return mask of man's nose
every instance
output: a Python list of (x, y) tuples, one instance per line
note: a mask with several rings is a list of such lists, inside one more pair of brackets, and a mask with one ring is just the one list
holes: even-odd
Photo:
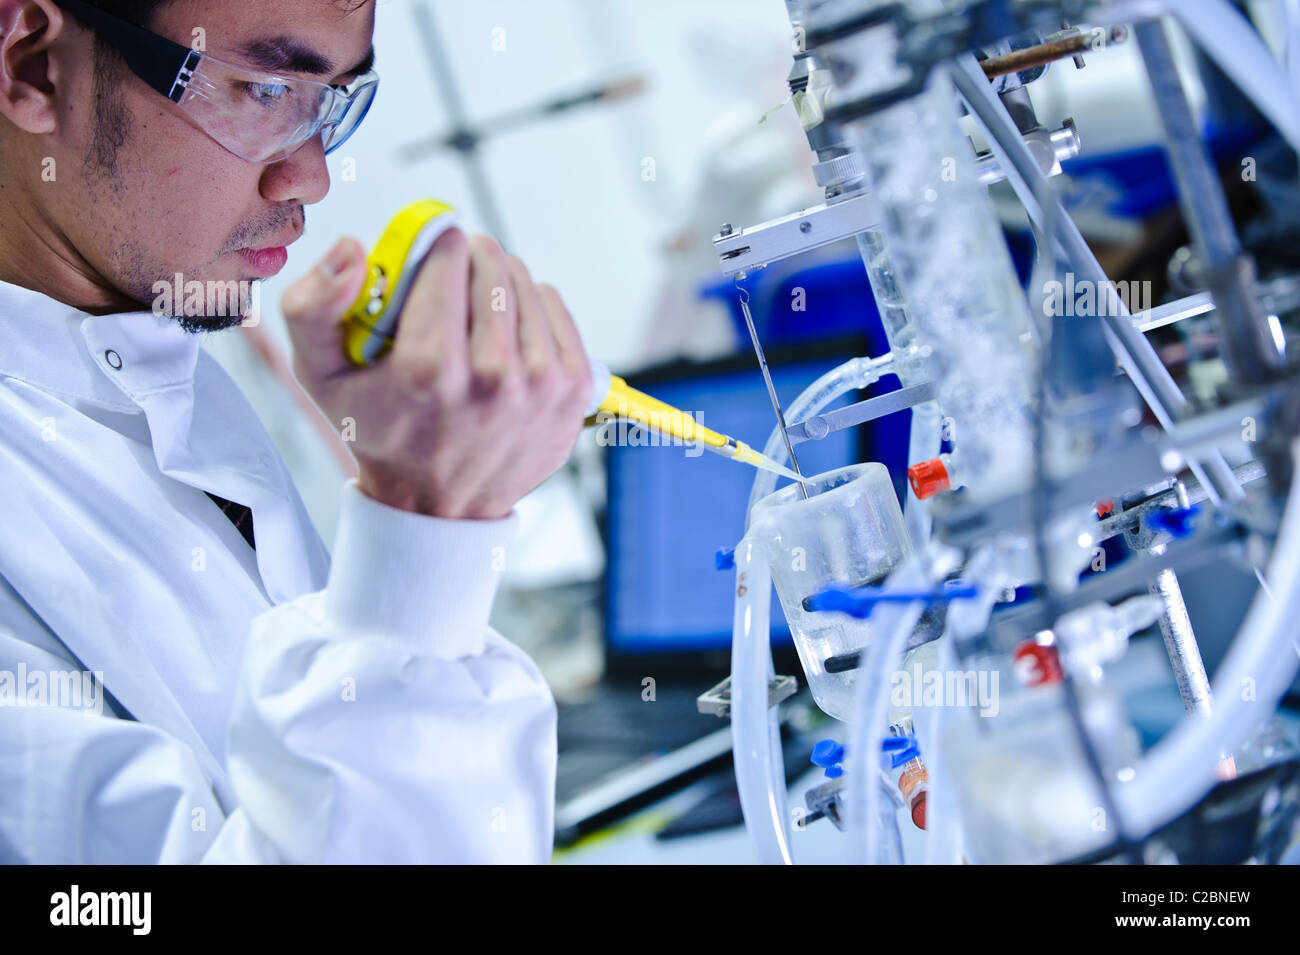
[(316, 203), (323, 199), (329, 191), (330, 181), (322, 136), (318, 135), (305, 143), (296, 151), (284, 159), (268, 165), (261, 180), (261, 194), (269, 201), (298, 203), (304, 205)]

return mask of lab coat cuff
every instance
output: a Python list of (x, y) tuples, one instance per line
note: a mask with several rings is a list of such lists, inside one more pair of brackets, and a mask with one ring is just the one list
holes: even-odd
[(353, 477), (343, 486), (339, 524), (323, 603), (330, 620), (345, 633), (372, 632), (419, 647), (421, 652), (450, 659), (483, 653), (489, 615), (506, 557), (506, 550), (519, 519), (516, 512), (498, 520), (451, 520), (404, 511), (385, 505), (365, 494)]

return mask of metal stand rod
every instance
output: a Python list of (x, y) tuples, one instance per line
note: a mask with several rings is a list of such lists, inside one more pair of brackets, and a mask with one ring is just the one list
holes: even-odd
[[(428, 54), (428, 59), (443, 106), (453, 127), (460, 130), (467, 125), (467, 115), (454, 73), (431, 7), (422, 2), (413, 6), (413, 14), (421, 40)], [(500, 211), (477, 144), (458, 150), (481, 219), (488, 232), (497, 238), (503, 247), (510, 248), (503, 216)]]
[(1134, 325), (1143, 333), (1172, 324), (1213, 311), (1215, 305), (1209, 292), (1199, 292), (1189, 296), (1136, 313), (1131, 316)]
[(805, 500), (809, 498), (808, 489), (793, 446), (782, 407), (775, 389), (768, 364), (749, 307), (749, 296), (747, 290), (739, 285), (739, 274), (734, 280), (743, 314), (770, 399), (789, 458), (791, 468), (799, 477), (797, 484), (801, 498)]
[(1156, 20), (1139, 23), (1134, 30), (1147, 69), (1184, 218), (1202, 263), (1214, 301), (1222, 355), (1236, 379), (1247, 382), (1263, 382), (1282, 362), (1266, 318), (1254, 294), (1254, 268), (1252, 260), (1243, 253), (1219, 178), (1203, 143), (1198, 124), (1183, 89), (1163, 22)]
[[(1175, 571), (1169, 566), (1159, 572), (1149, 588), (1150, 592), (1162, 598), (1165, 608), (1159, 622), (1168, 656), (1183, 703), (1188, 713), (1208, 715), (1211, 708), (1211, 685), (1190, 620)], [(1175, 482), (1173, 489), (1178, 506), (1186, 510), (1191, 504), (1189, 492), (1182, 482)], [(1153, 554), (1162, 555), (1166, 548), (1163, 544), (1151, 549)]]
[[(1164, 642), (1182, 701), (1188, 713), (1208, 715), (1211, 707), (1211, 686), (1175, 572), (1170, 567), (1161, 570), (1149, 588), (1150, 592), (1162, 598), (1166, 607), (1159, 622)], [(1152, 550), (1163, 551), (1163, 546)]]

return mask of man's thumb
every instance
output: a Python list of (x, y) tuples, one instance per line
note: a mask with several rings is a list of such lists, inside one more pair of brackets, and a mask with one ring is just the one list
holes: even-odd
[(357, 240), (346, 237), (340, 239), (315, 268), (287, 288), (281, 299), (281, 307), (297, 359), (308, 373), (313, 376), (327, 374), (346, 363), (342, 347), (340, 318), (358, 296), (366, 274), (364, 249)]

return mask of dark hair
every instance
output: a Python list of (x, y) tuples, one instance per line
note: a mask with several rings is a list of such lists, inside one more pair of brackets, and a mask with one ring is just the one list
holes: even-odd
[[(126, 143), (129, 133), (129, 115), (120, 87), (126, 65), (115, 48), (95, 32), (94, 43), (93, 94), (95, 104), (95, 118), (89, 154), (86, 158), (86, 174), (95, 178), (112, 178), (116, 175), (118, 150)], [(166, 0), (86, 0), (92, 5), (138, 26), (148, 28), (155, 12)]]

